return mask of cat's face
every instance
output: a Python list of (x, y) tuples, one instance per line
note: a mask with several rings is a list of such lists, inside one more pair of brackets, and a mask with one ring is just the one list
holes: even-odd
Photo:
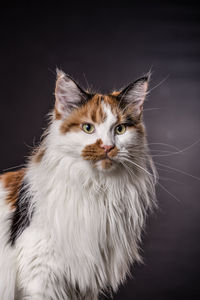
[(64, 148), (66, 153), (74, 157), (81, 158), (89, 163), (91, 167), (103, 171), (112, 170), (131, 157), (135, 148), (139, 152), (144, 142), (145, 133), (141, 118), (143, 102), (147, 91), (147, 77), (140, 79), (126, 88), (121, 92), (115, 92), (109, 95), (94, 94), (90, 94), (84, 91), (70, 78), (63, 73), (59, 71), (56, 87), (56, 95), (55, 118), (61, 123), (59, 128), (62, 140), (62, 149)]

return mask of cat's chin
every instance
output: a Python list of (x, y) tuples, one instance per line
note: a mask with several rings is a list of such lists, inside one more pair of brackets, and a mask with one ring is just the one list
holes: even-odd
[(109, 172), (114, 170), (115, 169), (116, 169), (117, 164), (112, 160), (108, 158), (104, 158), (106, 159), (102, 159), (96, 162), (94, 166), (95, 168), (96, 169), (103, 172)]

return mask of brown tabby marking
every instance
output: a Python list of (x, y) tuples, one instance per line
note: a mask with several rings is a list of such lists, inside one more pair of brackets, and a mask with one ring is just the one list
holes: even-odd
[(106, 115), (104, 111), (102, 106), (103, 96), (98, 94), (96, 94), (92, 99), (92, 100), (89, 106), (89, 113), (91, 120), (95, 123), (99, 124), (105, 121)]
[(82, 157), (86, 160), (90, 160), (94, 162), (95, 162), (102, 159), (106, 158), (106, 154), (103, 148), (100, 147), (102, 143), (103, 143), (101, 139), (98, 139), (95, 144), (87, 145), (82, 151)]
[(106, 116), (103, 110), (101, 103), (102, 96), (98, 94), (93, 97), (93, 98), (77, 109), (76, 109), (70, 114), (68, 118), (64, 120), (62, 124), (60, 129), (63, 134), (72, 130), (75, 131), (80, 130), (81, 126), (80, 126), (82, 123), (91, 122), (91, 121), (98, 124), (102, 123), (105, 120)]
[[(104, 95), (98, 94), (94, 95), (92, 99), (87, 102), (83, 105), (76, 109), (65, 119), (63, 121), (60, 128), (61, 133), (64, 134), (70, 131), (77, 131), (81, 130), (81, 124), (86, 123), (95, 123), (99, 124), (105, 121), (106, 115), (102, 106), (102, 102), (109, 105), (113, 114), (117, 117), (117, 124), (125, 123), (129, 120), (129, 126), (135, 126), (140, 123), (140, 119), (134, 117), (134, 106), (131, 106), (126, 109), (120, 109), (119, 102), (116, 97), (117, 93), (116, 91), (111, 95)], [(55, 107), (55, 113), (56, 119), (61, 119), (61, 116)]]
[(46, 150), (44, 149), (46, 148), (38, 148), (36, 152), (34, 153), (33, 154), (33, 161), (37, 163), (40, 163), (42, 159), (44, 156)]
[(108, 158), (112, 158), (116, 156), (118, 152), (118, 151), (117, 147), (114, 147), (110, 152), (106, 154), (103, 148), (101, 148), (102, 141), (103, 140), (99, 139), (94, 144), (88, 145), (82, 150), (82, 156), (85, 160), (89, 160), (93, 162), (94, 163), (99, 162), (97, 161), (102, 160), (102, 167), (103, 169), (107, 169), (112, 166), (112, 161)]
[(13, 210), (16, 206), (16, 201), (17, 201), (20, 189), (25, 173), (25, 169), (20, 169), (22, 170), (12, 172), (8, 172), (0, 176), (0, 178), (2, 181), (4, 188), (8, 190), (8, 194), (6, 200), (10, 205), (11, 203), (11, 207)]
[(135, 125), (135, 127), (137, 131), (140, 135), (145, 136), (146, 135), (144, 125), (141, 123), (139, 123)]
[(116, 91), (111, 94), (112, 95), (104, 96), (104, 102), (109, 104), (111, 108), (112, 113), (117, 116), (117, 120), (118, 124), (127, 123), (129, 123), (129, 127), (136, 128), (137, 130), (137, 125), (141, 124), (142, 118), (142, 114), (141, 114), (138, 116), (135, 115), (135, 109), (134, 104), (128, 106), (122, 109), (120, 106), (120, 104), (116, 97), (117, 97), (120, 92), (116, 92)]
[(118, 148), (115, 146), (110, 152), (109, 150), (108, 156), (112, 158), (116, 156), (118, 152)]
[(112, 161), (108, 159), (104, 159), (103, 161), (102, 159), (101, 165), (102, 163), (102, 168), (105, 169), (109, 169), (112, 165)]

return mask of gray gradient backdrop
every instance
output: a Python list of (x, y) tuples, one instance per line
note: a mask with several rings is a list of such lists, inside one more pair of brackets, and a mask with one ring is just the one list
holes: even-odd
[(169, 2), (143, 1), (132, 4), (123, 1), (122, 4), (101, 2), (93, 5), (61, 3), (48, 3), (5, 6), (1, 10), (1, 55), (0, 74), (1, 78), (0, 151), (0, 170), (23, 164), (33, 144), (38, 142), (42, 129), (47, 123), (45, 116), (53, 106), (54, 96), (55, 68), (58, 66), (78, 80), (86, 88), (87, 82), (96, 90), (104, 92), (123, 86), (151, 69), (153, 73), (150, 87), (152, 91), (145, 105), (145, 119), (150, 147), (153, 151), (160, 176), (160, 182), (157, 188), (159, 210), (148, 219), (146, 230), (143, 236), (143, 250), (144, 264), (132, 267), (132, 276), (113, 298), (117, 300), (128, 299), (145, 300), (200, 299), (200, 258), (200, 203), (199, 178), (200, 174), (199, 157), (200, 143), (196, 143), (200, 138), (200, 87), (199, 83), (200, 71), (200, 11), (196, 3), (192, 1)]

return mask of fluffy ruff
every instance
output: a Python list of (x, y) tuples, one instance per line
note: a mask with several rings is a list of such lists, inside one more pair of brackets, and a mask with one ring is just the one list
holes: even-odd
[[(95, 115), (97, 120), (102, 116), (102, 121), (94, 121), (96, 125), (96, 132), (92, 135), (84, 133), (78, 123), (72, 122), (67, 128), (67, 132), (62, 132), (63, 120), (61, 115), (65, 109), (69, 109), (69, 102), (65, 107), (63, 103), (67, 101), (61, 92), (61, 100), (57, 99), (57, 109), (40, 147), (30, 159), (21, 177), (17, 174), (3, 175), (0, 179), (0, 300), (97, 300), (100, 294), (109, 291), (115, 291), (129, 273), (130, 265), (135, 261), (141, 261), (139, 250), (142, 230), (144, 226), (147, 213), (155, 206), (155, 186), (156, 172), (147, 148), (144, 130), (130, 119), (130, 113), (127, 113), (127, 134), (117, 136), (110, 130), (119, 120), (113, 112), (112, 102), (103, 105), (103, 114)], [(102, 144), (109, 145), (114, 141), (115, 147), (106, 159), (112, 162), (105, 166), (102, 159), (102, 149), (93, 151)], [(135, 110), (137, 114), (141, 112), (141, 87), (146, 81), (142, 79), (133, 86), (140, 98), (135, 100), (138, 105)], [(78, 88), (67, 79), (67, 88), (71, 87), (71, 93)], [(117, 100), (112, 100), (118, 111)], [(77, 102), (80, 92), (74, 96)], [(16, 193), (12, 199), (10, 191)], [(5, 181), (12, 177), (12, 181), (5, 183)], [(19, 177), (22, 182), (19, 189)], [(99, 105), (105, 101), (101, 98)], [(101, 143), (97, 143), (99, 139), (103, 139)], [(98, 153), (100, 160), (95, 157)], [(93, 145), (88, 149), (87, 145)]]
[[(8, 234), (8, 224), (11, 213), (7, 206), (1, 209), (0, 226), (1, 231), (1, 242), (0, 246), (1, 260), (0, 282), (6, 285), (0, 288), (0, 299), (10, 300), (14, 299), (15, 282), (17, 282), (16, 290), (19, 295), (19, 299), (57, 299), (61, 300), (72, 299), (97, 299), (100, 292), (105, 291), (110, 287), (115, 291), (124, 280), (129, 271), (130, 265), (135, 261), (140, 261), (140, 256), (138, 251), (142, 228), (143, 228), (147, 211), (152, 207), (154, 198), (154, 178), (142, 163), (144, 170), (135, 168), (131, 163), (120, 165), (117, 169), (106, 174), (90, 168), (85, 161), (60, 156), (54, 147), (52, 154), (50, 149), (46, 151), (45, 156), (40, 164), (31, 162), (27, 169), (26, 177), (27, 185), (25, 197), (31, 199), (31, 205), (29, 209), (29, 217), (34, 211), (29, 227), (18, 237), (14, 249), (7, 244)], [(147, 162), (148, 156), (145, 152), (143, 158)], [(1, 194), (1, 199), (6, 196)]]

